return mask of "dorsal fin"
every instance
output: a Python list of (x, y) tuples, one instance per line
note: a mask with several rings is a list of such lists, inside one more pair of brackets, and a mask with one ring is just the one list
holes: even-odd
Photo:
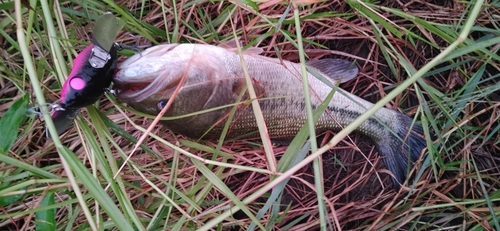
[(350, 80), (356, 77), (359, 71), (358, 67), (352, 62), (347, 60), (341, 59), (332, 59), (329, 58), (325, 59), (308, 61), (306, 64), (310, 67), (315, 69), (323, 74), (328, 77), (335, 82), (339, 81), (342, 83)]
[[(232, 52), (237, 53), (238, 53), (238, 48), (237, 44), (236, 39), (232, 39), (227, 41), (222, 42), (217, 46), (223, 48), (224, 48)], [(248, 48), (242, 52), (243, 54), (252, 55), (260, 55), (263, 51), (263, 49), (261, 48), (254, 47), (250, 47)], [(237, 40), (240, 41), (240, 47), (243, 48), (243, 46), (240, 39)]]
[[(221, 42), (218, 46), (219, 47), (229, 49), (233, 48), (237, 48), (236, 39), (232, 38), (234, 39), (232, 39), (225, 41)], [(241, 42), (241, 40), (239, 40), (240, 42), (240, 47), (242, 47), (243, 46)]]

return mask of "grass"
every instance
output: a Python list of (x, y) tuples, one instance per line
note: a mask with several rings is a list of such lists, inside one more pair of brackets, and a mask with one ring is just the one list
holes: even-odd
[[(125, 1), (69, 1), (54, 5), (46, 1), (23, 1), (23, 5), (15, 5), (13, 1), (0, 1), (1, 52), (0, 73), (0, 230), (220, 230), (235, 229), (296, 230), (324, 229), (381, 230), (500, 230), (500, 182), (499, 89), (500, 1), (412, 1), (404, 5), (396, 1), (332, 1), (320, 3), (305, 1), (299, 6), (276, 1), (256, 2), (249, 1), (209, 2), (196, 1), (154, 2)], [(358, 122), (335, 134), (325, 133), (320, 140), (306, 138), (315, 132), (304, 128), (289, 146), (273, 146), (269, 140), (201, 141), (191, 140), (160, 126), (149, 127), (152, 121), (126, 107), (109, 95), (96, 105), (85, 109), (76, 120), (75, 127), (59, 139), (47, 140), (44, 134), (47, 119), (24, 116), (28, 107), (58, 100), (61, 84), (71, 69), (72, 59), (90, 42), (93, 19), (110, 10), (126, 24), (116, 41), (134, 46), (134, 34), (141, 45), (183, 42), (215, 44), (238, 36), (247, 45), (262, 47), (265, 55), (295, 61), (328, 57), (341, 57), (356, 60), (362, 76), (340, 86), (377, 104), (371, 112), (383, 106), (394, 108), (412, 116), (426, 128), (427, 138), (432, 131), (436, 136), (436, 142), (428, 141), (429, 153), (414, 170), (412, 181), (399, 191), (389, 188), (390, 178), (374, 148), (359, 135), (350, 133)]]

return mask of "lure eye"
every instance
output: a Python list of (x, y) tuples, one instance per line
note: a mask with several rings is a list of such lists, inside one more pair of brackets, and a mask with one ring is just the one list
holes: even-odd
[(160, 111), (166, 106), (167, 102), (166, 100), (162, 100), (157, 103), (157, 107)]
[(72, 78), (69, 83), (70, 87), (76, 90), (82, 90), (85, 86), (86, 84), (84, 80), (78, 76), (76, 76)]

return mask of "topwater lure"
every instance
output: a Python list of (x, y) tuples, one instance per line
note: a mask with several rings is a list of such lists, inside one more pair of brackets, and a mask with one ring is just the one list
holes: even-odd
[[(88, 46), (78, 54), (74, 61), (72, 71), (64, 83), (62, 88), (60, 100), (50, 105), (49, 109), (53, 112), (52, 116), (57, 132), (60, 135), (70, 128), (74, 119), (82, 107), (90, 105), (98, 101), (104, 93), (111, 83), (113, 74), (117, 66), (117, 51), (120, 47), (114, 41), (118, 33), (123, 26), (116, 17), (110, 13), (106, 13), (96, 20), (93, 32), (93, 39), (92, 44)], [(46, 134), (49, 138), (51, 136), (46, 128)]]

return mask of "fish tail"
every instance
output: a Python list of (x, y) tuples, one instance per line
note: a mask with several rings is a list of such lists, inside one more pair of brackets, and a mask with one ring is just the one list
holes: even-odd
[(380, 154), (384, 156), (383, 160), (387, 168), (394, 174), (392, 179), (395, 187), (398, 188), (407, 178), (408, 174), (412, 168), (414, 162), (418, 160), (423, 151), (427, 146), (422, 126), (413, 122), (413, 119), (401, 113), (396, 113), (396, 121), (393, 121), (392, 131), (387, 130), (387, 134), (379, 138), (375, 141)]

